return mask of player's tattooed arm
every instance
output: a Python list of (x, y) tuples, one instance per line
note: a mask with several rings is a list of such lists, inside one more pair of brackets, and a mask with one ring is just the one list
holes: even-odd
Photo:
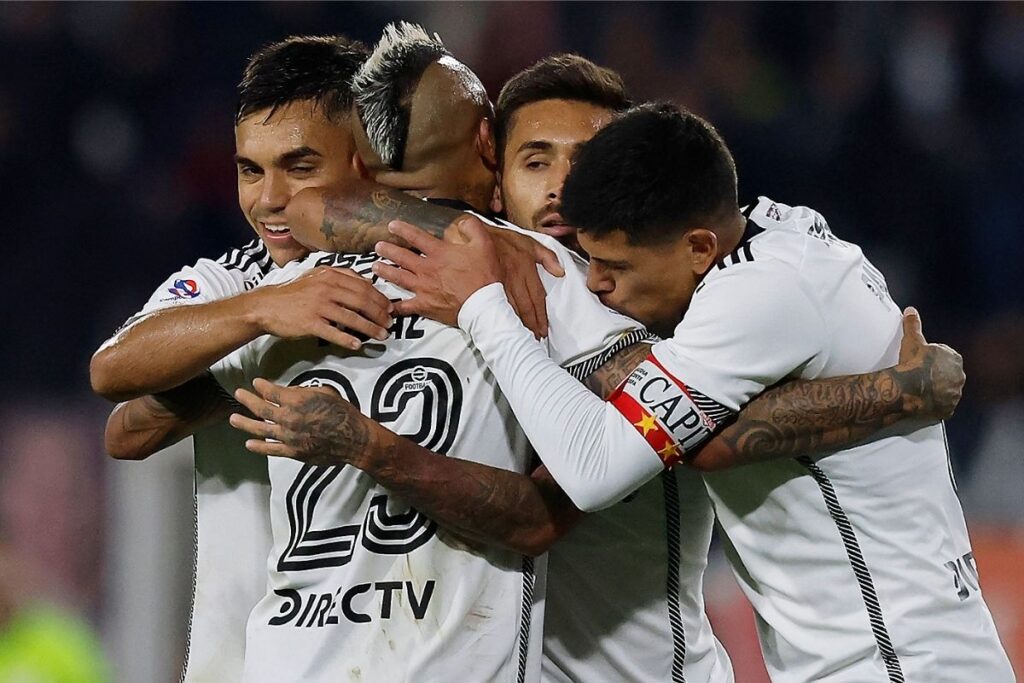
[(170, 391), (144, 396), (118, 404), (108, 418), (104, 437), (106, 450), (114, 459), (129, 460), (142, 460), (217, 421), (225, 419), (232, 411), (240, 409), (220, 387), (210, 374), (205, 373)]
[(424, 201), (402, 191), (364, 180), (354, 180), (333, 188), (308, 188), (297, 193), (290, 201), (286, 209), (287, 220), (294, 238), (307, 247), (319, 251), (362, 253), (373, 251), (378, 241), (392, 241), (396, 239), (387, 229), (391, 221), (400, 220), (415, 224), (440, 239), (452, 222), (465, 214), (455, 209)]
[(254, 381), (254, 393), (239, 389), (235, 397), (255, 416), (231, 415), (231, 425), (256, 437), (246, 442), (248, 450), (266, 455), (292, 458), (306, 463), (323, 466), (353, 465), (455, 534), (474, 543), (494, 544), (533, 556), (544, 552), (582, 516), (544, 468), (538, 468), (532, 477), (470, 461), (447, 457), (430, 451), (386, 429), (361, 414), (357, 408), (330, 390), (279, 386), (263, 380)]
[(618, 385), (639, 365), (650, 355), (651, 345), (647, 343), (637, 343), (623, 349), (610, 358), (596, 370), (583, 379), (583, 384), (595, 394), (602, 398), (607, 398)]
[(712, 471), (752, 462), (822, 453), (848, 448), (881, 436), (887, 428), (905, 421), (917, 425), (937, 422), (952, 415), (959, 401), (965, 379), (960, 355), (948, 346), (927, 343), (921, 331), (920, 317), (911, 308), (904, 316), (904, 333), (898, 365), (877, 372), (810, 381), (792, 381), (770, 389), (747, 405), (738, 415), (736, 421), (718, 434), (688, 461), (698, 469)]

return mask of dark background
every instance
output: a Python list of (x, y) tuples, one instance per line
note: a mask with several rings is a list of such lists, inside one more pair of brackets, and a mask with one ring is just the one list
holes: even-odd
[[(51, 522), (72, 540), (53, 549), (64, 591), (96, 618), (104, 617), (103, 567), (106, 499), (100, 437), (107, 406), (88, 393), (88, 359), (97, 346), (142, 305), (163, 277), (202, 256), (214, 257), (252, 237), (235, 204), (232, 122), (235, 86), (246, 58), (260, 45), (292, 34), (341, 32), (373, 44), (385, 22), (401, 18), (421, 22), (479, 74), (494, 97), (506, 77), (552, 51), (576, 51), (623, 74), (636, 99), (674, 99), (717, 124), (737, 159), (742, 199), (764, 194), (785, 203), (809, 205), (823, 213), (838, 236), (858, 243), (885, 274), (897, 302), (920, 308), (929, 340), (948, 342), (964, 353), (969, 380), (963, 404), (948, 429), (969, 515), (1014, 522), (1024, 519), (1019, 439), (1024, 437), (1024, 52), (1024, 4), (845, 4), (389, 3), (0, 4), (0, 213), (8, 224), (0, 314), (7, 331), (1, 337), (0, 405), (7, 425), (0, 460), (8, 483), (39, 481), (45, 495), (20, 494), (30, 506), (49, 500)], [(0, 539), (38, 538), (39, 516), (25, 513), (19, 496), (5, 495)], [(59, 451), (52, 470), (23, 474), (39, 452)], [(89, 482), (90, 495), (58, 495), (52, 485), (68, 477), (67, 489)]]

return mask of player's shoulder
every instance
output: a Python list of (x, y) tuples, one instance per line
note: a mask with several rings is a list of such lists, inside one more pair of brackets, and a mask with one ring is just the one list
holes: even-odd
[(748, 222), (748, 229), (756, 232), (750, 243), (755, 256), (761, 251), (765, 256), (792, 260), (803, 258), (807, 251), (824, 250), (843, 251), (852, 249), (856, 246), (843, 240), (836, 235), (822, 213), (810, 207), (799, 205), (792, 206), (761, 196), (758, 201), (744, 208), (743, 212)]
[(260, 279), (272, 271), (275, 266), (265, 244), (258, 237), (241, 247), (230, 249), (213, 261), (215, 263), (226, 271), (236, 274), (241, 274), (244, 279), (248, 280), (252, 278)]

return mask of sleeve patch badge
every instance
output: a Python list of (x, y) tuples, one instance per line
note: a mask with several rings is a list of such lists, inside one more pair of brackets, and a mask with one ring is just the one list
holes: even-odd
[(697, 447), (713, 434), (717, 425), (696, 403), (687, 385), (667, 371), (651, 353), (626, 379), (613, 393), (609, 400), (645, 439), (662, 460), (667, 468), (677, 463), (685, 453)]

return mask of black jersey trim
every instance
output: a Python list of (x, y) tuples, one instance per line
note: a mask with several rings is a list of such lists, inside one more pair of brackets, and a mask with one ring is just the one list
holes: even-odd
[(582, 361), (565, 368), (576, 380), (582, 381), (606, 363), (615, 355), (626, 348), (635, 344), (644, 342), (655, 343), (660, 339), (643, 328), (630, 331), (622, 336), (605, 350), (588, 359)]
[(838, 500), (834, 487), (823, 470), (807, 456), (796, 458), (798, 463), (807, 469), (818, 485), (829, 513), (833, 520), (839, 533), (861, 592), (877, 648), (886, 667), (889, 683), (905, 683), (904, 675), (885, 623), (871, 574), (867, 566), (853, 527)]
[(187, 677), (190, 660), (197, 589), (198, 571), (199, 536), (198, 507), (198, 482), (197, 477), (198, 473), (195, 461), (195, 448), (193, 444), (193, 551), (191, 596), (186, 629), (186, 640), (181, 673), (179, 683), (184, 683)]
[(687, 384), (687, 391), (696, 406), (718, 425), (721, 426), (722, 422), (733, 418), (737, 413)]
[(678, 486), (674, 470), (666, 470), (661, 473), (663, 488), (666, 528), (667, 571), (666, 580), (666, 593), (668, 609), (668, 615), (673, 645), (672, 670), (671, 683), (685, 683), (684, 670), (686, 651), (685, 629), (682, 620), (679, 587), (680, 547), (680, 533), (679, 522), (680, 510)]
[(759, 234), (764, 232), (764, 228), (760, 227), (748, 217), (743, 234), (737, 246), (733, 251), (719, 259), (716, 265), (716, 269), (723, 270), (730, 266), (744, 263), (753, 262), (755, 258), (750, 246), (750, 241)]
[(944, 420), (939, 422), (942, 433), (945, 452), (946, 454), (947, 466), (950, 482), (954, 493), (958, 493), (958, 488), (953, 468), (951, 451)]
[(535, 577), (534, 558), (524, 554), (522, 564), (523, 590), (522, 595), (521, 618), (521, 624), (519, 636), (519, 665), (517, 679), (517, 683), (525, 683), (527, 674), (527, 666), (531, 636), (531, 628), (535, 583)]
[(266, 245), (260, 239), (255, 239), (238, 249), (232, 249), (216, 260), (227, 269), (247, 270), (255, 264), (262, 275), (266, 275), (272, 267), (272, 262)]

